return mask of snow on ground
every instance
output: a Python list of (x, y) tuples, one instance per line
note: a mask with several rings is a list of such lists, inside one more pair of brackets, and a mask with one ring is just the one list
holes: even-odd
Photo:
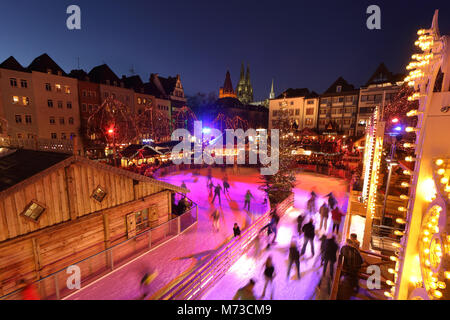
[[(297, 180), (295, 190), (295, 208), (287, 212), (280, 220), (276, 244), (264, 251), (265, 245), (261, 245), (262, 251), (260, 257), (255, 257), (255, 251), (252, 249), (234, 264), (227, 274), (204, 296), (204, 300), (231, 300), (238, 289), (247, 284), (250, 278), (256, 280), (254, 291), (256, 298), (260, 300), (264, 285), (264, 264), (268, 256), (272, 257), (275, 269), (276, 276), (274, 280), (273, 295), (273, 300), (306, 300), (315, 298), (316, 289), (322, 274), (323, 269), (320, 265), (320, 246), (319, 235), (315, 239), (315, 257), (312, 256), (309, 244), (304, 256), (300, 259), (300, 280), (292, 279), (296, 273), (295, 266), (292, 266), (289, 279), (287, 279), (288, 253), (291, 240), (294, 237), (300, 252), (303, 244), (303, 235), (298, 236), (296, 219), (304, 210), (311, 191), (314, 190), (319, 196), (317, 203), (317, 208), (326, 200), (325, 195), (332, 191), (336, 197), (342, 210), (346, 213), (348, 198), (347, 185), (340, 180), (329, 177), (305, 173), (296, 174)], [(332, 224), (331, 217), (328, 221), (327, 234), (331, 232)], [(314, 217), (316, 229), (319, 225), (319, 216)], [(270, 284), (265, 299), (270, 299)], [(344, 217), (341, 224), (341, 233), (343, 227)]]
[[(232, 236), (232, 228), (236, 221), (243, 230), (251, 221), (251, 216), (243, 210), (245, 193), (249, 188), (255, 198), (251, 205), (251, 212), (258, 214), (264, 213), (265, 209), (262, 205), (263, 199), (263, 193), (258, 190), (259, 184), (259, 172), (254, 169), (246, 168), (240, 168), (238, 174), (233, 174), (233, 170), (228, 170), (229, 182), (231, 186), (230, 191), (230, 196), (226, 198), (222, 195), (222, 207), (223, 213), (219, 232), (213, 232), (210, 216), (215, 207), (211, 204), (206, 184), (206, 169), (201, 170), (201, 176), (196, 176), (190, 171), (173, 173), (160, 179), (179, 186), (184, 182), (191, 191), (187, 196), (199, 205), (199, 219), (198, 224), (179, 236), (145, 254), (139, 258), (68, 297), (68, 299), (81, 300), (120, 300), (137, 299), (141, 294), (139, 285), (144, 273), (157, 269), (159, 274), (152, 283), (150, 287), (149, 296), (153, 295), (183, 274), (196, 267)], [(222, 183), (223, 172), (219, 169), (213, 169), (213, 184)], [(219, 206), (218, 198), (214, 205)]]

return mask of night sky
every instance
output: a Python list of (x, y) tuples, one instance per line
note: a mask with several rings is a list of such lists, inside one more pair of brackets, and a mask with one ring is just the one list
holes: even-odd
[[(46, 52), (67, 72), (76, 68), (80, 58), (80, 67), (88, 71), (95, 66), (106, 62), (118, 76), (129, 75), (132, 68), (147, 82), (150, 73), (158, 73), (163, 76), (180, 74), (187, 94), (216, 92), (223, 83), (226, 71), (230, 69), (234, 87), (238, 81), (241, 62), (250, 64), (255, 100), (268, 97), (272, 78), (274, 78), (276, 95), (290, 87), (307, 87), (321, 94), (340, 75), (356, 86), (364, 84), (380, 62), (384, 62), (391, 71), (403, 73), (413, 51), (417, 29), (429, 27), (435, 9), (440, 9), (440, 29), (442, 34), (450, 34), (450, 1), (362, 1), (299, 1), (242, 1), (191, 0), (151, 1), (138, 0), (116, 1), (15, 0), (2, 2), (0, 12), (0, 61), (12, 55), (25, 67), (37, 56)], [(66, 8), (72, 4), (80, 5), (82, 14), (82, 29), (71, 31), (66, 28)], [(367, 30), (366, 25), (366, 7), (374, 3), (381, 7), (381, 30)]]

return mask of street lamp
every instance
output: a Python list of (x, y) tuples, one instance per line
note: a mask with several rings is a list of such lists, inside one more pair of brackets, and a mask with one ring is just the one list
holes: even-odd
[(116, 150), (115, 131), (114, 127), (112, 127), (108, 130), (108, 134), (113, 137), (113, 152), (114, 166), (117, 167), (117, 163)]

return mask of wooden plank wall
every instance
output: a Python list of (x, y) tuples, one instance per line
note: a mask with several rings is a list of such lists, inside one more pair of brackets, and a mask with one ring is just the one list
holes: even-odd
[[(0, 295), (6, 294), (18, 288), (18, 280), (23, 279), (37, 280), (66, 267), (127, 239), (126, 220), (127, 215), (155, 205), (159, 216), (159, 225), (169, 220), (171, 191), (147, 182), (134, 182), (131, 178), (113, 173), (107, 170), (100, 170), (85, 164), (75, 163), (66, 168), (62, 168), (43, 177), (21, 189), (0, 199)], [(19, 215), (32, 199), (45, 205), (46, 209), (37, 224)], [(81, 263), (82, 274), (92, 273), (105, 267), (106, 254), (94, 259), (87, 263)], [(119, 255), (128, 256), (136, 248), (144, 248), (149, 241), (142, 239), (134, 246), (130, 244), (123, 246)], [(98, 184), (106, 190), (107, 195), (101, 203), (91, 197), (92, 192)]]

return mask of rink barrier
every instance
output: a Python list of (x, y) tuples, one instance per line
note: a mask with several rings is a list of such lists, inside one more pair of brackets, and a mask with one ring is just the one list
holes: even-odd
[[(270, 215), (271, 210), (269, 209), (259, 218), (255, 222), (242, 232), (240, 237), (233, 238), (225, 245), (221, 248), (203, 264), (192, 271), (184, 278), (160, 297), (159, 300), (198, 300), (224, 276), (239, 258), (243, 255), (252, 247), (251, 245), (255, 239), (262, 227), (269, 223), (271, 218)], [(280, 217), (284, 215), (286, 211), (294, 205), (294, 195), (293, 193), (277, 206), (277, 212)]]
[[(41, 279), (34, 282), (40, 294), (41, 300), (61, 300), (73, 295), (120, 268), (132, 261), (149, 252), (188, 230), (198, 222), (198, 206), (193, 202), (193, 206), (183, 214), (156, 227), (142, 232), (133, 237), (75, 263), (70, 264), (80, 268), (81, 274), (81, 289), (67, 289), (67, 280), (72, 274), (67, 272), (67, 267), (57, 271)], [(19, 289), (1, 297), (0, 300), (21, 300), (21, 289)]]

